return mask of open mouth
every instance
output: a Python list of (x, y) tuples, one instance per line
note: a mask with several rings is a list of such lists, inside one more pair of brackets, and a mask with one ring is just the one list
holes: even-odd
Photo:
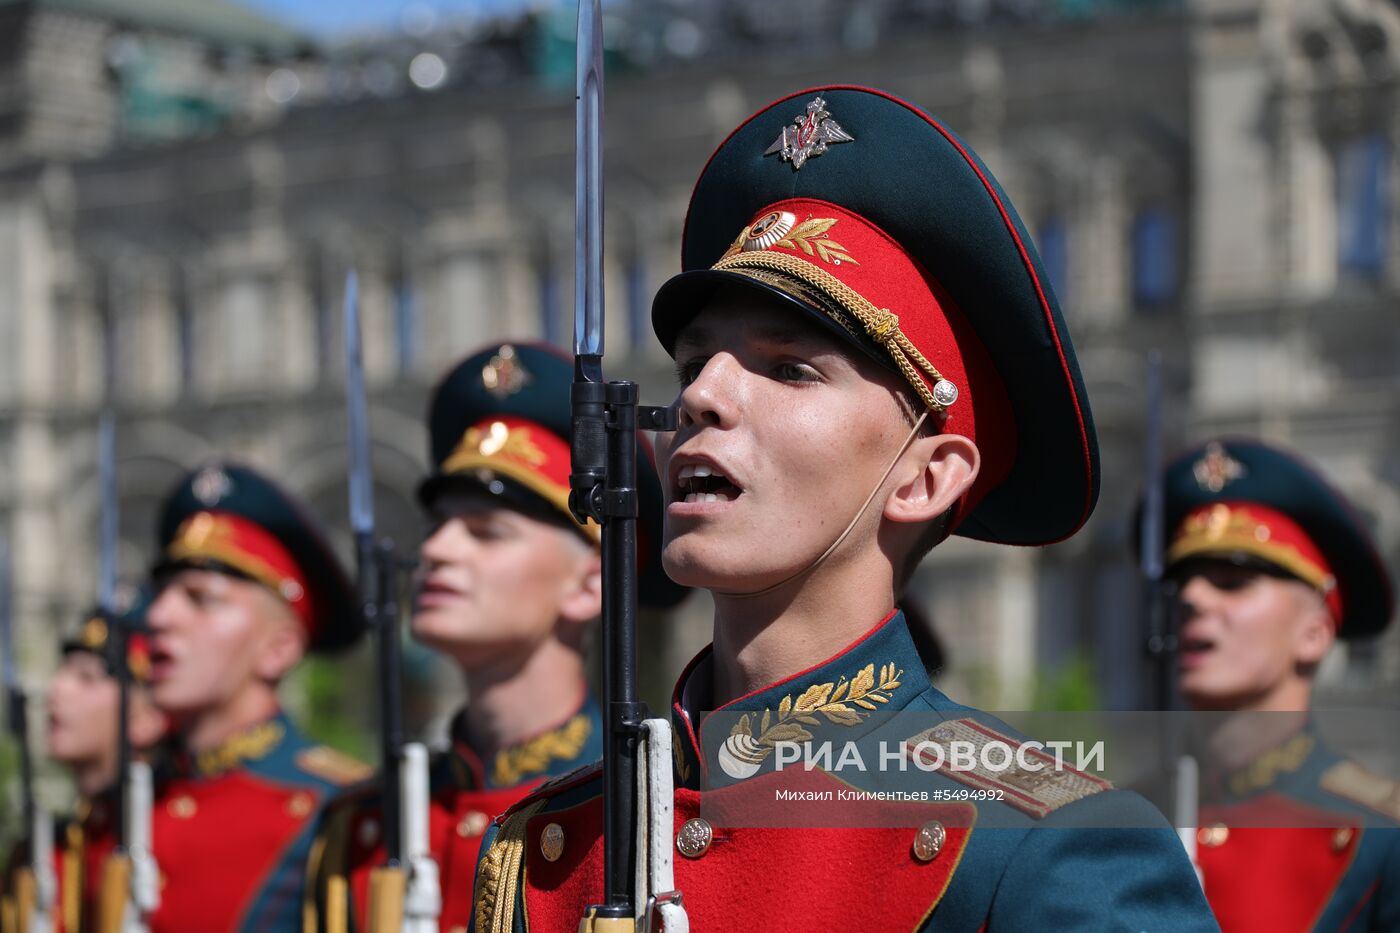
[(735, 501), (744, 491), (722, 473), (712, 467), (700, 464), (682, 466), (678, 472), (674, 500), (687, 503)]
[(174, 663), (174, 658), (169, 650), (158, 645), (154, 645), (150, 648), (149, 655), (152, 679), (161, 680), (168, 674), (171, 667)]
[(1215, 644), (1212, 640), (1196, 637), (1181, 637), (1179, 649), (1181, 654), (1198, 657), (1214, 649)]
[(421, 583), (415, 598), (415, 606), (419, 609), (453, 602), (462, 598), (465, 594), (455, 587), (438, 582), (428, 580)]

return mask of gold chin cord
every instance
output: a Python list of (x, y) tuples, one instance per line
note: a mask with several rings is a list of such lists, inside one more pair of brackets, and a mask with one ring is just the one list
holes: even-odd
[(839, 547), (854, 529), (897, 464), (917, 435), (930, 412), (924, 410), (920, 415), (907, 436), (858, 510), (841, 533), (821, 555), (808, 565), (776, 583), (754, 592), (725, 592), (718, 594), (728, 598), (754, 598), (766, 595), (809, 574), (823, 564)]

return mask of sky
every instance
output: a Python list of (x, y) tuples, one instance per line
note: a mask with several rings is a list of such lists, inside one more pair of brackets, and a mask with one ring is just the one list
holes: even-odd
[(491, 13), (527, 5), (527, 0), (237, 0), (247, 6), (260, 10), (319, 37), (334, 37), (381, 30), (397, 30), (414, 23), (431, 22), (432, 17), (454, 17), (475, 12)]

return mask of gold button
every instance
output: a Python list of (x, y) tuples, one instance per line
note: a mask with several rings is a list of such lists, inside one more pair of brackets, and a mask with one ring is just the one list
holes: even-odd
[(1353, 837), (1354, 833), (1353, 829), (1349, 827), (1340, 827), (1335, 830), (1332, 837), (1332, 847), (1335, 852), (1340, 852), (1346, 849)]
[(921, 862), (930, 862), (940, 853), (946, 839), (946, 829), (938, 820), (931, 820), (922, 825), (915, 835), (912, 846), (914, 857)]
[(697, 858), (703, 855), (708, 849), (713, 839), (712, 825), (702, 818), (693, 818), (684, 823), (677, 835), (677, 848), (680, 853), (688, 858)]
[(190, 819), (197, 813), (197, 805), (193, 797), (182, 794), (172, 799), (167, 806), (168, 813), (176, 819)]
[(1202, 845), (1213, 848), (1224, 844), (1229, 837), (1229, 828), (1223, 824), (1214, 824), (1199, 829), (1197, 834), (1198, 842)]
[(286, 805), (286, 810), (287, 814), (295, 818), (303, 818), (311, 813), (313, 806), (313, 802), (309, 794), (303, 793), (295, 793), (288, 801)]
[(450, 929), (449, 933), (467, 933), (467, 926), (455, 926)]
[(478, 810), (467, 811), (457, 825), (457, 834), (464, 839), (482, 835), (489, 825), (490, 819), (486, 813)]
[(540, 842), (541, 851), (545, 859), (550, 862), (556, 861), (562, 856), (565, 842), (565, 834), (563, 828), (557, 823), (549, 823), (542, 832)]

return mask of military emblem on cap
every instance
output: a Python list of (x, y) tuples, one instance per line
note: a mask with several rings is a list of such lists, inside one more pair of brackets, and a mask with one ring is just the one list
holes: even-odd
[(824, 262), (839, 266), (844, 262), (859, 265), (858, 261), (840, 244), (831, 239), (828, 231), (838, 223), (836, 218), (808, 218), (800, 224), (796, 224), (796, 215), (786, 211), (772, 211), (741, 231), (728, 255), (734, 252), (751, 252), (776, 248), (800, 251), (810, 257), (818, 257)]
[(532, 381), (531, 375), (519, 360), (513, 346), (506, 344), (499, 348), (482, 369), (482, 382), (487, 391), (496, 398), (503, 399), (517, 393)]
[(829, 145), (854, 141), (854, 137), (843, 129), (826, 109), (826, 101), (818, 96), (806, 105), (806, 113), (795, 118), (793, 125), (784, 127), (778, 139), (765, 151), (764, 155), (780, 154), (781, 158), (792, 163), (794, 171), (799, 170), (808, 159), (825, 153)]
[(217, 467), (205, 467), (193, 479), (191, 487), (196, 498), (206, 506), (215, 506), (232, 491), (232, 482), (225, 471)]
[(1220, 443), (1214, 441), (1208, 444), (1201, 458), (1195, 462), (1192, 469), (1197, 483), (1203, 491), (1220, 492), (1228, 484), (1247, 475), (1247, 469), (1237, 460), (1231, 457)]

